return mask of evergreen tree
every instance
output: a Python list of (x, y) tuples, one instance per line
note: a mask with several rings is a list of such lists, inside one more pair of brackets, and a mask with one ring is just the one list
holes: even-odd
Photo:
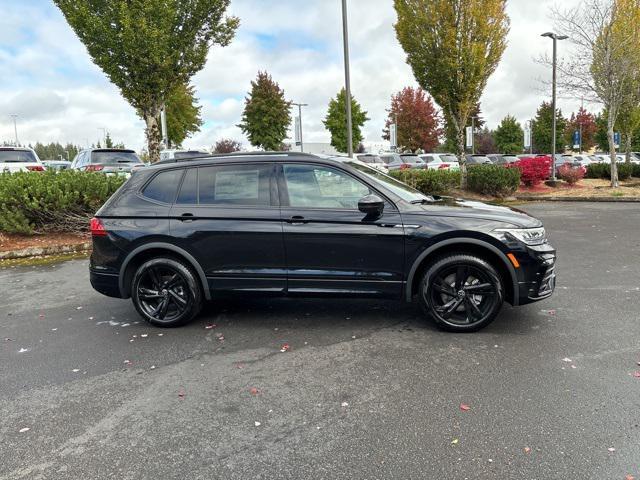
[(283, 141), (287, 136), (288, 128), (291, 122), (291, 116), (290, 112), (291, 102), (286, 100), (284, 92), (267, 72), (258, 72), (256, 80), (251, 82), (251, 90), (245, 100), (245, 106), (241, 122), (238, 126), (247, 137), (251, 145), (272, 151), (282, 150)]
[(523, 151), (524, 137), (524, 133), (521, 126), (513, 116), (507, 115), (501, 122), (495, 131), (494, 135), (497, 151), (504, 154), (518, 154)]
[[(538, 110), (535, 118), (532, 123), (532, 132), (533, 150), (535, 153), (550, 154), (552, 150), (552, 135), (553, 131), (552, 124), (553, 116), (552, 107), (549, 102), (543, 102)], [(566, 128), (566, 121), (562, 115), (561, 110), (558, 109), (556, 113), (556, 153), (563, 153), (565, 148), (564, 139), (564, 132)]]
[[(327, 115), (323, 121), (324, 126), (331, 133), (331, 145), (340, 152), (348, 152), (347, 135), (346, 93), (344, 87), (335, 98), (330, 99)], [(351, 102), (353, 151), (356, 151), (358, 146), (364, 138), (361, 130), (367, 120), (369, 120), (366, 113), (352, 95)]]

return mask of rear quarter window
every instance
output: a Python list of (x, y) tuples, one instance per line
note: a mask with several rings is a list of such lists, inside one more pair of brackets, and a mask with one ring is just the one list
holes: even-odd
[(143, 189), (143, 196), (149, 199), (164, 203), (170, 204), (174, 202), (179, 184), (184, 170), (180, 169), (159, 172)]

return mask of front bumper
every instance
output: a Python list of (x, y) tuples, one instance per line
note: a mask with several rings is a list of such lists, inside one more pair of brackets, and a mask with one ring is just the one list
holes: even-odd
[(551, 296), (555, 290), (556, 282), (556, 250), (548, 244), (532, 247), (528, 247), (523, 251), (519, 252), (516, 255), (521, 267), (516, 270), (518, 274), (519, 304), (522, 305), (545, 299)]

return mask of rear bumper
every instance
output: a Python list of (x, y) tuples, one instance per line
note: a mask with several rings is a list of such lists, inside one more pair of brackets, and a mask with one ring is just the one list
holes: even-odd
[(90, 269), (90, 282), (93, 288), (100, 293), (109, 297), (122, 298), (119, 286), (119, 276), (116, 274), (99, 272), (92, 269)]

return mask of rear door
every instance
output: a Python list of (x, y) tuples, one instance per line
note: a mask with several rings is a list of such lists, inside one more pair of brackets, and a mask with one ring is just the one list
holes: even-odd
[(188, 168), (182, 182), (181, 188), (171, 212), (170, 232), (176, 243), (195, 257), (203, 268), (212, 291), (254, 291), (283, 293), (286, 287), (286, 272), (282, 225), (280, 217), (277, 188), (273, 164), (266, 163), (248, 164), (226, 164)]
[(401, 296), (404, 264), (404, 241), (402, 221), (399, 212), (391, 202), (386, 201), (383, 216), (372, 220), (358, 210), (358, 202), (362, 197), (375, 192), (359, 179), (344, 170), (332, 166), (311, 164), (292, 163), (279, 166), (279, 185), (288, 271), (288, 292), (294, 294), (357, 294), (396, 297)]

